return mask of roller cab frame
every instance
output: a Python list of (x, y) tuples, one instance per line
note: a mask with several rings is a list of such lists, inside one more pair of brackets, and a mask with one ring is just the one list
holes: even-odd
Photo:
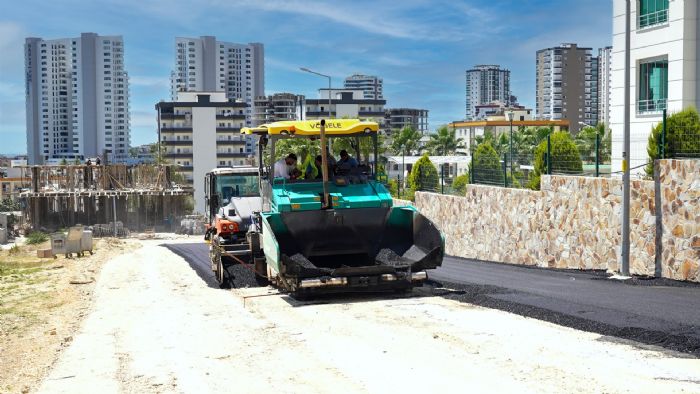
[[(262, 253), (268, 278), (272, 284), (297, 296), (308, 296), (317, 294), (408, 290), (423, 283), (427, 278), (427, 270), (441, 266), (444, 253), (444, 238), (433, 223), (411, 206), (394, 207), (390, 193), (377, 178), (377, 139), (378, 127), (377, 123), (346, 119), (340, 120), (332, 119), (326, 122), (323, 134), (320, 121), (280, 122), (260, 126), (252, 129), (244, 128), (241, 132), (260, 136), (258, 146), (260, 182), (263, 209), (258, 216)], [(360, 166), (353, 168), (330, 164), (329, 158), (322, 166), (326, 171), (325, 178), (293, 180), (273, 177), (274, 157), (283, 157), (290, 152), (281, 152), (276, 156), (276, 146), (279, 141), (291, 138), (305, 138), (316, 140), (327, 138), (331, 144), (343, 139), (349, 143)]]

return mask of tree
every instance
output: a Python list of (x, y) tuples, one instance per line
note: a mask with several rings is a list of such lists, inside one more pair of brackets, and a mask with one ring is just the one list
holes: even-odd
[(394, 136), (389, 149), (396, 155), (408, 155), (419, 150), (419, 141), (422, 137), (421, 133), (409, 126), (406, 126)]
[[(580, 174), (583, 170), (582, 163), (578, 149), (568, 132), (564, 131), (556, 132), (551, 135), (551, 155), (552, 171), (555, 172), (569, 174)], [(534, 169), (527, 186), (531, 189), (536, 190), (540, 190), (540, 182), (541, 174), (546, 173), (546, 163), (545, 158), (547, 151), (547, 140), (540, 143), (535, 150), (534, 161)]]
[[(700, 117), (696, 109), (692, 108), (688, 108), (680, 112), (671, 115), (667, 117), (667, 124), (664, 148), (664, 157), (674, 157), (692, 154), (696, 155), (700, 155)], [(648, 139), (647, 150), (649, 161), (645, 169), (647, 175), (653, 177), (654, 173), (654, 160), (659, 159), (659, 146), (661, 143), (663, 128), (663, 123), (659, 122), (652, 130)]]
[[(334, 138), (332, 141), (332, 150), (334, 155), (339, 156), (341, 150), (346, 150), (352, 154), (353, 151), (358, 162), (369, 162), (369, 160), (374, 153), (374, 147), (373, 138), (364, 136), (366, 137), (346, 137)], [(386, 138), (382, 132), (377, 133), (377, 151), (378, 155), (383, 155), (386, 151), (385, 140)]]
[(437, 169), (430, 160), (427, 153), (426, 153), (414, 164), (411, 173), (408, 178), (409, 186), (413, 191), (438, 191), (439, 178)]
[(611, 133), (604, 123), (600, 123), (595, 127), (584, 127), (577, 135), (574, 140), (581, 156), (585, 161), (595, 163), (596, 157), (596, 152), (595, 148), (596, 140), (596, 135), (600, 135), (599, 146), (599, 159), (600, 163), (610, 162), (611, 152)]
[(474, 183), (493, 184), (502, 185), (504, 180), (503, 175), (503, 171), (499, 155), (491, 144), (491, 142), (487, 140), (477, 146), (473, 154), (473, 169), (471, 162), (469, 168), (469, 172), (472, 176)]
[(426, 145), (426, 149), (433, 155), (439, 155), (446, 156), (455, 154), (459, 148), (463, 147), (462, 138), (456, 138), (456, 129), (451, 129), (446, 126), (441, 126), (435, 134), (430, 135), (430, 139)]
[(452, 184), (452, 188), (456, 194), (463, 196), (465, 195), (467, 186), (469, 183), (469, 175), (467, 174), (462, 174), (464, 175), (460, 175), (455, 178)]
[(128, 150), (129, 155), (131, 158), (135, 158), (138, 157), (139, 152), (138, 148), (134, 147), (130, 147)]
[(60, 161), (60, 165), (63, 166), (69, 165), (68, 164), (68, 163), (66, 159), (64, 158)]

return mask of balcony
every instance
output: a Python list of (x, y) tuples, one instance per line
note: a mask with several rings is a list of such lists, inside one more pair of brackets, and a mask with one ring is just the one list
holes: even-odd
[(382, 117), (382, 119), (385, 115), (385, 111), (358, 111), (358, 116), (361, 117)]
[(667, 108), (667, 99), (662, 99), (639, 100), (637, 105), (638, 113), (642, 114), (645, 113), (659, 113)]
[(245, 153), (231, 152), (217, 152), (217, 158), (243, 158), (247, 157), (248, 154), (244, 152)]
[(243, 146), (247, 145), (245, 140), (218, 140), (217, 139), (216, 144), (220, 146), (234, 146), (239, 145)]
[(163, 145), (176, 145), (180, 146), (185, 145), (192, 145), (192, 140), (163, 140), (161, 141)]
[(639, 16), (639, 27), (642, 28), (650, 27), (668, 22), (668, 9), (665, 9), (645, 14)]
[(193, 153), (192, 152), (188, 152), (174, 153), (168, 152), (163, 155), (166, 158), (185, 158), (192, 157)]
[(161, 127), (160, 130), (162, 133), (167, 132), (182, 132), (191, 133), (192, 131), (192, 126), (180, 126), (178, 127)]

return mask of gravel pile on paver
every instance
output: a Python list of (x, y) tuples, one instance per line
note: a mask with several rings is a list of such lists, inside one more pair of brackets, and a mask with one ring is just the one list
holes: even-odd
[(382, 265), (392, 266), (392, 267), (409, 265), (411, 262), (403, 257), (399, 255), (392, 250), (387, 248), (384, 248), (379, 251), (375, 258), (375, 261)]
[(537, 319), (572, 328), (630, 340), (646, 344), (660, 346), (665, 348), (690, 354), (696, 357), (700, 357), (700, 337), (676, 334), (636, 327), (619, 327), (557, 312), (546, 309), (499, 299), (490, 295), (516, 293), (516, 291), (489, 285), (467, 285), (433, 281), (429, 280), (425, 285), (430, 287), (433, 295), (489, 308), (498, 309), (523, 316)]
[(259, 287), (262, 286), (256, 282), (255, 275), (251, 270), (253, 266), (251, 265), (244, 266), (241, 264), (232, 264), (227, 266), (226, 270), (228, 274), (229, 280), (229, 284), (231, 288)]
[(301, 253), (297, 253), (288, 258), (291, 260), (295, 263), (299, 265), (301, 267), (309, 269), (313, 269), (317, 268), (316, 266), (303, 255)]

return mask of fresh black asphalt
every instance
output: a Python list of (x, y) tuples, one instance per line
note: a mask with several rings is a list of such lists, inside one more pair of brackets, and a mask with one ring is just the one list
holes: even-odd
[(473, 303), (588, 331), (620, 337), (684, 352), (700, 357), (700, 285), (670, 281), (665, 279), (637, 279), (626, 281), (615, 280), (600, 272), (550, 270), (446, 257), (442, 266), (428, 274), (433, 282), (434, 292), (445, 297)]
[[(430, 281), (426, 287), (434, 294), (447, 298), (502, 310), (578, 329), (664, 347), (700, 357), (700, 285), (678, 282), (662, 279), (636, 279), (625, 281), (610, 279), (605, 273), (599, 272), (551, 270), (446, 257), (441, 268), (429, 272)], [(219, 287), (211, 270), (208, 256), (207, 245), (194, 239), (192, 243), (168, 244), (163, 245), (185, 259), (209, 287)], [(234, 287), (256, 286), (254, 279), (247, 270), (232, 265), (228, 270)]]

